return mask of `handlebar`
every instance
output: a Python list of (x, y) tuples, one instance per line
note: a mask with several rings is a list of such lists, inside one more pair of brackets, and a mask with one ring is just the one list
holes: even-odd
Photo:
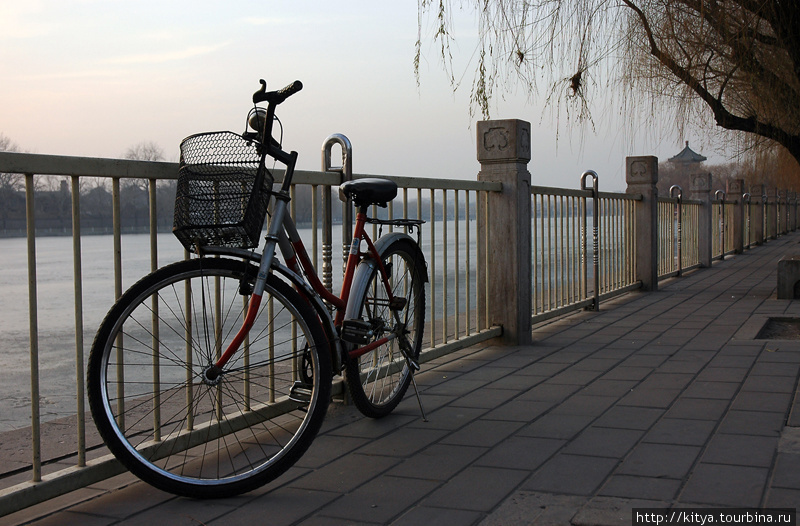
[(267, 92), (266, 89), (266, 80), (260, 79), (261, 88), (253, 94), (253, 103), (257, 104), (261, 102), (267, 102), (271, 105), (278, 105), (294, 94), (298, 92), (303, 88), (303, 84), (298, 79), (280, 90)]

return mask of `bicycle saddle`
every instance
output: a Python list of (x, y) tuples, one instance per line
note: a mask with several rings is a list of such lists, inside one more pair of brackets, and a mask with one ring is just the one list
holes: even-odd
[(372, 205), (377, 205), (382, 207), (386, 207), (387, 203), (395, 198), (397, 194), (397, 184), (390, 180), (374, 178), (366, 178), (357, 180), (345, 181), (339, 188), (340, 198), (343, 202), (351, 198), (357, 207), (362, 207)]

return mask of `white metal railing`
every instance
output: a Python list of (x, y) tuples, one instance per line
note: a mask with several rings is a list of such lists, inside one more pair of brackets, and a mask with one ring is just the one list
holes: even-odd
[[(29, 443), (25, 461), (0, 467), (0, 516), (119, 473), (124, 470), (107, 452), (86, 415), (83, 379), (87, 341), (112, 303), (135, 280), (167, 261), (188, 257), (168, 231), (164, 206), (175, 198), (169, 192), (177, 175), (177, 164), (0, 152), (0, 173), (23, 174), (24, 188), (19, 192), (26, 205), (27, 298), (29, 303), (27, 349), (30, 365)], [(531, 317), (535, 323), (580, 308), (598, 308), (602, 299), (640, 287), (636, 266), (636, 207), (642, 206), (642, 195), (599, 192), (595, 172), (585, 172), (579, 190), (531, 186)], [(425, 219), (421, 243), (428, 265), (430, 281), (422, 362), (502, 334), (502, 328), (490, 325), (490, 272), (488, 268), (490, 194), (503, 191), (503, 184), (492, 182), (381, 176), (395, 181), (400, 189), (398, 198), (384, 210), (372, 210), (379, 217)], [(306, 233), (310, 254), (326, 287), (336, 287), (349, 245), (346, 208), (340, 237), (334, 225), (334, 188), (353, 175), (344, 156), (342, 168), (330, 168), (329, 149), (321, 172), (296, 170), (290, 211)], [(670, 277), (699, 265), (701, 201), (687, 201), (679, 195), (657, 199), (658, 277)], [(37, 230), (36, 183), (39, 178), (67, 177), (62, 191), (71, 209), (72, 242), (59, 248), (72, 253), (65, 260), (72, 272), (57, 289), (51, 286), (49, 263), (54, 238), (44, 238)], [(74, 356), (71, 373), (60, 372), (59, 380), (71, 391), (69, 408), (43, 415), (41, 399), (47, 400), (52, 378), (41, 374), (42, 350), (50, 351), (40, 335), (51, 337), (51, 306), (75, 315), (67, 330), (55, 331), (59, 349), (74, 339)], [(797, 205), (784, 200), (782, 211), (769, 220), (777, 205), (760, 196), (743, 199), (743, 245), (749, 248), (775, 232), (797, 224)], [(733, 217), (736, 204), (715, 198), (712, 208), (712, 255), (727, 254), (733, 249)], [(126, 224), (129, 183), (137, 180), (146, 210), (144, 224)], [(81, 212), (91, 196), (110, 200), (106, 228)], [(50, 418), (74, 427), (73, 439), (54, 450)], [(97, 236), (83, 235), (81, 222), (90, 218), (92, 228), (108, 232), (108, 243), (98, 249)], [(103, 300), (87, 299), (86, 292), (91, 288), (103, 290)], [(100, 178), (92, 191), (81, 186), (93, 178)], [(347, 139), (333, 136), (344, 149)], [(129, 248), (134, 237), (142, 248)], [(373, 225), (373, 237), (380, 235), (379, 226)], [(46, 254), (37, 255), (37, 247), (44, 246)], [(37, 302), (40, 295), (47, 298), (46, 304)], [(283, 173), (273, 173), (279, 182)], [(96, 265), (108, 259), (109, 265)]]
[[(532, 321), (539, 322), (572, 310), (586, 307), (598, 308), (599, 300), (638, 288), (641, 284), (636, 279), (635, 259), (633, 255), (635, 247), (634, 205), (640, 197), (628, 194), (599, 192), (596, 173), (587, 171), (582, 178), (582, 190), (574, 190), (532, 186), (531, 190), (532, 234)], [(585, 181), (592, 176), (592, 186), (588, 190)]]
[[(721, 259), (730, 254), (735, 253), (734, 226), (734, 211), (739, 202), (735, 201), (725, 200), (725, 194), (721, 191), (717, 191), (712, 206), (712, 257), (716, 259)], [(743, 246), (747, 246), (745, 239), (747, 239), (747, 232), (743, 240)]]
[(699, 248), (699, 222), (700, 210), (703, 205), (702, 201), (684, 200), (679, 192), (672, 192), (672, 197), (658, 197), (658, 279), (680, 275), (684, 271), (700, 267)]
[[(173, 163), (99, 159), (0, 152), (0, 173), (24, 174), (26, 207), (29, 322), (28, 355), (30, 359), (30, 424), (29, 461), (0, 471), (0, 516), (119, 473), (123, 469), (106, 451), (95, 432), (85, 408), (84, 368), (88, 341), (100, 321), (98, 316), (86, 320), (84, 261), (82, 246), (87, 240), (81, 233), (82, 182), (89, 178), (103, 179), (95, 188), (110, 189), (111, 211), (111, 248), (107, 256), (113, 277), (108, 277), (108, 304), (92, 307), (92, 312), (104, 312), (133, 280), (169, 261), (185, 257), (182, 247), (169, 234), (159, 233), (159, 203), (175, 197), (161, 195), (164, 183), (177, 178), (177, 165)], [(477, 244), (487, 242), (478, 235), (476, 205), (480, 199), (485, 203), (487, 193), (502, 190), (500, 183), (388, 176), (383, 176), (398, 183), (400, 194), (384, 213), (391, 217), (422, 218), (429, 222), (423, 227), (422, 246), (428, 262), (429, 280), (429, 314), (421, 362), (502, 334), (500, 327), (489, 327), (485, 309), (478, 309), (478, 289), (486, 290), (487, 285), (478, 274)], [(65, 176), (70, 182), (69, 190), (72, 213), (72, 286), (61, 291), (73, 298), (52, 298), (48, 292), (47, 302), (58, 300), (74, 311), (74, 370), (72, 377), (73, 406), (64, 414), (57, 413), (44, 416), (40, 410), (41, 386), (50, 382), (40, 363), (41, 335), (50, 331), (47, 319), (40, 319), (38, 263), (42, 263), (48, 255), (37, 255), (37, 244), (43, 243), (36, 230), (36, 180)], [(331, 171), (316, 172), (299, 170), (295, 173), (293, 193), (302, 187), (311, 192), (310, 253), (317, 268), (332, 269), (333, 281), (340, 274), (336, 251), (328, 244), (318, 242), (334, 240), (330, 201), (331, 191), (342, 181), (342, 174)], [(129, 258), (141, 259), (142, 253), (122, 253), (125, 245), (121, 183), (134, 180), (145, 181), (149, 227), (146, 244), (149, 249), (149, 257), (137, 276), (122, 271)], [(61, 444), (57, 454), (50, 443), (51, 418), (75, 422), (73, 445)], [(278, 182), (283, 176), (278, 170), (275, 175)]]

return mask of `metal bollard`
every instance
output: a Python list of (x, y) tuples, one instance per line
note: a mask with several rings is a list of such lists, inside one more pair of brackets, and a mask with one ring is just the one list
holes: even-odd
[[(332, 172), (341, 174), (339, 184), (352, 179), (352, 146), (348, 138), (342, 134), (335, 133), (329, 136), (322, 145), (322, 172)], [(332, 287), (332, 223), (331, 200), (331, 186), (324, 186), (322, 195), (324, 215), (323, 220), (323, 258), (322, 271), (323, 285), (330, 291)], [(343, 270), (346, 263), (351, 241), (353, 215), (352, 207), (348, 201), (342, 204), (342, 246)], [(331, 152), (334, 144), (339, 144), (342, 152), (342, 164), (338, 167), (331, 167)]]

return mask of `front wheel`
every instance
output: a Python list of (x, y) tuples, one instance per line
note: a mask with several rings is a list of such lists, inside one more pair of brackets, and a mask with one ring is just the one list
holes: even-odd
[[(294, 289), (270, 274), (257, 318), (243, 345), (221, 371), (211, 368), (241, 326), (257, 270), (251, 263), (222, 258), (200, 258), (168, 265), (141, 279), (120, 298), (101, 324), (90, 353), (88, 368), (88, 395), (95, 424), (110, 450), (135, 475), (156, 487), (172, 493), (197, 498), (227, 497), (254, 489), (281, 475), (304, 453), (320, 428), (330, 399), (331, 369), (328, 343), (315, 313)], [(297, 371), (297, 356), (306, 355), (306, 371)]]
[(390, 300), (378, 263), (369, 259), (362, 262), (353, 285), (356, 296), (350, 299), (346, 319), (358, 320), (362, 327), (369, 327), (369, 341), (357, 345), (363, 348), (369, 343), (388, 338), (387, 342), (359, 356), (351, 356), (346, 363), (347, 382), (354, 404), (364, 415), (374, 418), (382, 417), (391, 413), (403, 397), (410, 383), (413, 372), (409, 364), (409, 359), (415, 362), (419, 358), (424, 330), (425, 302), (424, 283), (427, 277), (424, 259), (416, 243), (408, 237), (397, 237), (385, 246), (381, 246), (381, 239), (376, 243), (394, 300)]

